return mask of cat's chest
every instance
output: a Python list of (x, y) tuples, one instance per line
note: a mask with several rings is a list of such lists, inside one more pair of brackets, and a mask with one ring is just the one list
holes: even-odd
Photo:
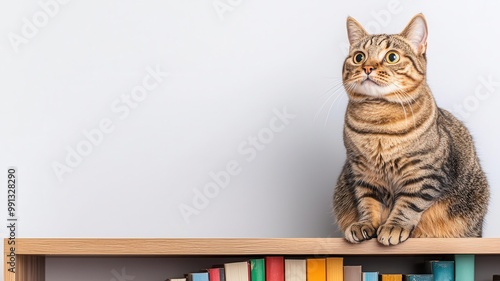
[(411, 145), (404, 141), (391, 138), (380, 138), (371, 136), (357, 142), (355, 148), (351, 149), (349, 154), (353, 165), (353, 170), (357, 173), (355, 174), (363, 175), (368, 179), (376, 179), (384, 182), (384, 185), (396, 185), (400, 178), (405, 176), (401, 169), (410, 159), (404, 156), (410, 149)]
[(388, 164), (394, 161), (400, 157), (406, 145), (400, 140), (388, 137), (372, 137), (364, 137), (356, 143), (356, 150), (365, 160), (374, 165), (381, 165)]

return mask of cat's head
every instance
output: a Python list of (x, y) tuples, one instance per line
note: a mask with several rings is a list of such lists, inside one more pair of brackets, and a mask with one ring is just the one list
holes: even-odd
[(350, 45), (349, 54), (344, 63), (343, 72), (343, 78), (344, 86), (351, 99), (358, 100), (365, 100), (369, 98), (385, 99), (390, 101), (399, 102), (403, 99), (412, 99), (415, 91), (425, 80), (426, 67), (427, 25), (423, 14), (418, 14), (412, 19), (401, 33), (392, 35), (383, 34), (373, 35), (368, 34), (362, 26), (354, 19), (350, 17), (347, 18), (347, 32)]

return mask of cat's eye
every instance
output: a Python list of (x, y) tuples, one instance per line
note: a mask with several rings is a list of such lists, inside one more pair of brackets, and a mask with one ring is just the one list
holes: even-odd
[(353, 60), (355, 64), (358, 64), (364, 61), (365, 56), (362, 52), (358, 52), (353, 56)]
[(398, 62), (400, 58), (399, 54), (393, 51), (391, 51), (387, 53), (385, 59), (387, 63), (393, 64)]

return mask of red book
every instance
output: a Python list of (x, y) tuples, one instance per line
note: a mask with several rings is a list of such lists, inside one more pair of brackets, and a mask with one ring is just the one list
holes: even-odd
[(208, 269), (209, 277), (209, 281), (224, 281), (224, 268), (210, 268)]
[(269, 257), (265, 257), (265, 263), (266, 281), (285, 281), (284, 258), (283, 256), (267, 256)]

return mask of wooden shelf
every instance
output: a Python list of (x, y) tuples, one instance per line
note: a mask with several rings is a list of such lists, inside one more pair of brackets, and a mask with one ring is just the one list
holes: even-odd
[[(410, 239), (398, 246), (384, 246), (374, 240), (364, 242), (360, 244), (351, 244), (342, 238), (177, 238), (157, 239), (101, 238), (90, 239), (84, 238), (16, 238), (17, 273), (13, 274), (7, 271), (8, 265), (4, 263), (5, 281), (22, 281), (26, 280), (35, 281), (43, 281), (44, 262), (46, 256), (170, 256), (232, 256), (273, 255), (302, 255), (306, 256), (329, 255), (333, 256), (360, 255), (434, 255), (465, 254), (488, 255), (500, 255), (500, 238), (420, 238)], [(5, 248), (4, 260), (10, 248), (5, 238)]]
[(500, 254), (500, 238), (428, 238), (410, 239), (398, 246), (384, 246), (374, 240), (364, 242), (360, 244), (351, 244), (341, 238), (205, 238), (155, 239), (82, 239), (66, 238), (62, 239), (52, 238), (17, 238), (16, 243), (16, 255), (70, 255), (84, 256), (129, 255), (137, 256), (150, 255), (183, 256), (208, 255), (215, 255), (219, 256), (226, 255), (404, 255), (427, 254)]

